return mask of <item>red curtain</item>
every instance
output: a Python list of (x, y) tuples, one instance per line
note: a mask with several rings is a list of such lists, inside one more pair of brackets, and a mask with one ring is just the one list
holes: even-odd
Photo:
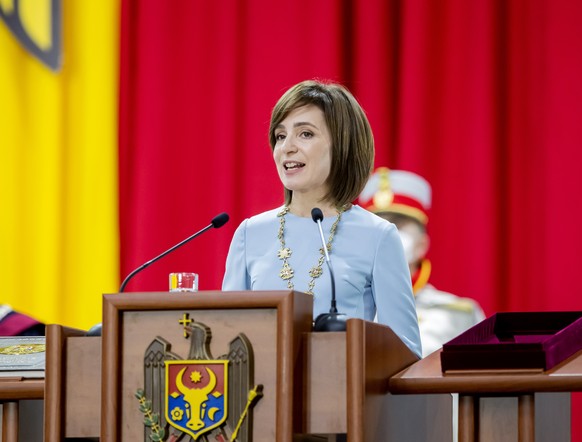
[(201, 290), (219, 289), (231, 234), (242, 219), (282, 203), (282, 190), (273, 166), (267, 139), (269, 115), (273, 104), (286, 88), (303, 79), (318, 77), (342, 82), (352, 90), (368, 113), (376, 138), (376, 164), (416, 171), (432, 182), (434, 197), (429, 229), (432, 239), (433, 283), (443, 289), (479, 300), (488, 315), (498, 311), (535, 310), (582, 310), (582, 302), (568, 280), (579, 268), (578, 253), (582, 243), (580, 182), (582, 101), (582, 39), (578, 30), (582, 19), (582, 2), (574, 0), (414, 0), (222, 1), (187, 0), (162, 3), (151, 0), (123, 0), (122, 9), (120, 158), (121, 276), (209, 223), (213, 216), (225, 210), (232, 219), (223, 229), (209, 232), (143, 272), (128, 285), (128, 290), (166, 290), (169, 271), (197, 271)]

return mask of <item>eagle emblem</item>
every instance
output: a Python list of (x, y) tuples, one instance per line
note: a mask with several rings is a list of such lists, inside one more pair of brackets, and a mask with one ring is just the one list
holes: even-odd
[(155, 441), (186, 442), (190, 441), (247, 442), (252, 441), (252, 409), (262, 396), (263, 385), (254, 385), (254, 363), (251, 343), (243, 333), (239, 333), (229, 344), (228, 352), (215, 359), (210, 352), (211, 330), (205, 325), (190, 319), (182, 321), (185, 339), (190, 339), (190, 352), (185, 359), (172, 352), (170, 343), (158, 336), (149, 345), (144, 354), (144, 387), (136, 392), (140, 410), (144, 417), (144, 441)]
[(31, 54), (54, 71), (58, 71), (62, 63), (62, 28), (63, 24), (62, 13), (62, 0), (0, 0), (0, 21), (3, 21), (19, 43)]

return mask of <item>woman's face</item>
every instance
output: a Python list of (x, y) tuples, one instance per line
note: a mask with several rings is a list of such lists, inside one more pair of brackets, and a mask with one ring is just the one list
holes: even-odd
[(275, 129), (275, 136), (276, 142), (273, 152), (274, 159), (280, 179), (285, 187), (294, 192), (294, 198), (300, 194), (309, 195), (320, 199), (329, 192), (326, 182), (329, 175), (331, 166), (331, 137), (322, 110), (315, 105), (307, 105), (294, 109)]

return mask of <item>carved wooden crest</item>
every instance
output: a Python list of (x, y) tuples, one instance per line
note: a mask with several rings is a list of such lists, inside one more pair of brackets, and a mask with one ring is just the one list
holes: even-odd
[(186, 359), (171, 351), (171, 343), (158, 335), (147, 348), (144, 357), (144, 385), (136, 393), (140, 409), (144, 417), (144, 441), (181, 441), (227, 442), (231, 441), (248, 442), (252, 441), (252, 409), (262, 396), (263, 385), (254, 385), (254, 365), (252, 345), (244, 333), (240, 333), (230, 342), (228, 352), (214, 359), (210, 350), (211, 330), (206, 325), (190, 319), (188, 313), (183, 314), (184, 337), (190, 340), (190, 349)]

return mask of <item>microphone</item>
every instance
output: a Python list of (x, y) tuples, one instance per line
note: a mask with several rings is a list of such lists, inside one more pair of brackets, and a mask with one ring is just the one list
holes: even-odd
[[(147, 262), (133, 271), (126, 277), (121, 286), (119, 291), (120, 293), (124, 291), (126, 285), (133, 276), (150, 265), (191, 240), (200, 235), (210, 228), (221, 228), (229, 219), (229, 215), (226, 213), (221, 213), (213, 218), (208, 226), (192, 235), (156, 257)], [(102, 336), (102, 323), (98, 323), (92, 327), (86, 332), (86, 336)]]
[(346, 325), (347, 315), (338, 312), (336, 305), (335, 280), (334, 275), (323, 232), (321, 222), (324, 218), (321, 209), (317, 208), (313, 208), (311, 212), (312, 218), (313, 220), (318, 226), (326, 261), (329, 270), (331, 281), (331, 307), (329, 313), (325, 314), (319, 314), (315, 320), (314, 327), (314, 331), (346, 331)]
[(178, 248), (200, 235), (206, 231), (212, 228), (219, 228), (223, 226), (229, 219), (229, 215), (226, 213), (221, 213), (213, 218), (210, 224), (201, 230), (195, 233), (189, 237), (147, 262), (142, 265), (131, 272), (125, 279), (121, 285), (119, 292), (123, 292), (127, 284), (131, 278), (144, 269), (153, 263), (157, 261), (173, 251)]

